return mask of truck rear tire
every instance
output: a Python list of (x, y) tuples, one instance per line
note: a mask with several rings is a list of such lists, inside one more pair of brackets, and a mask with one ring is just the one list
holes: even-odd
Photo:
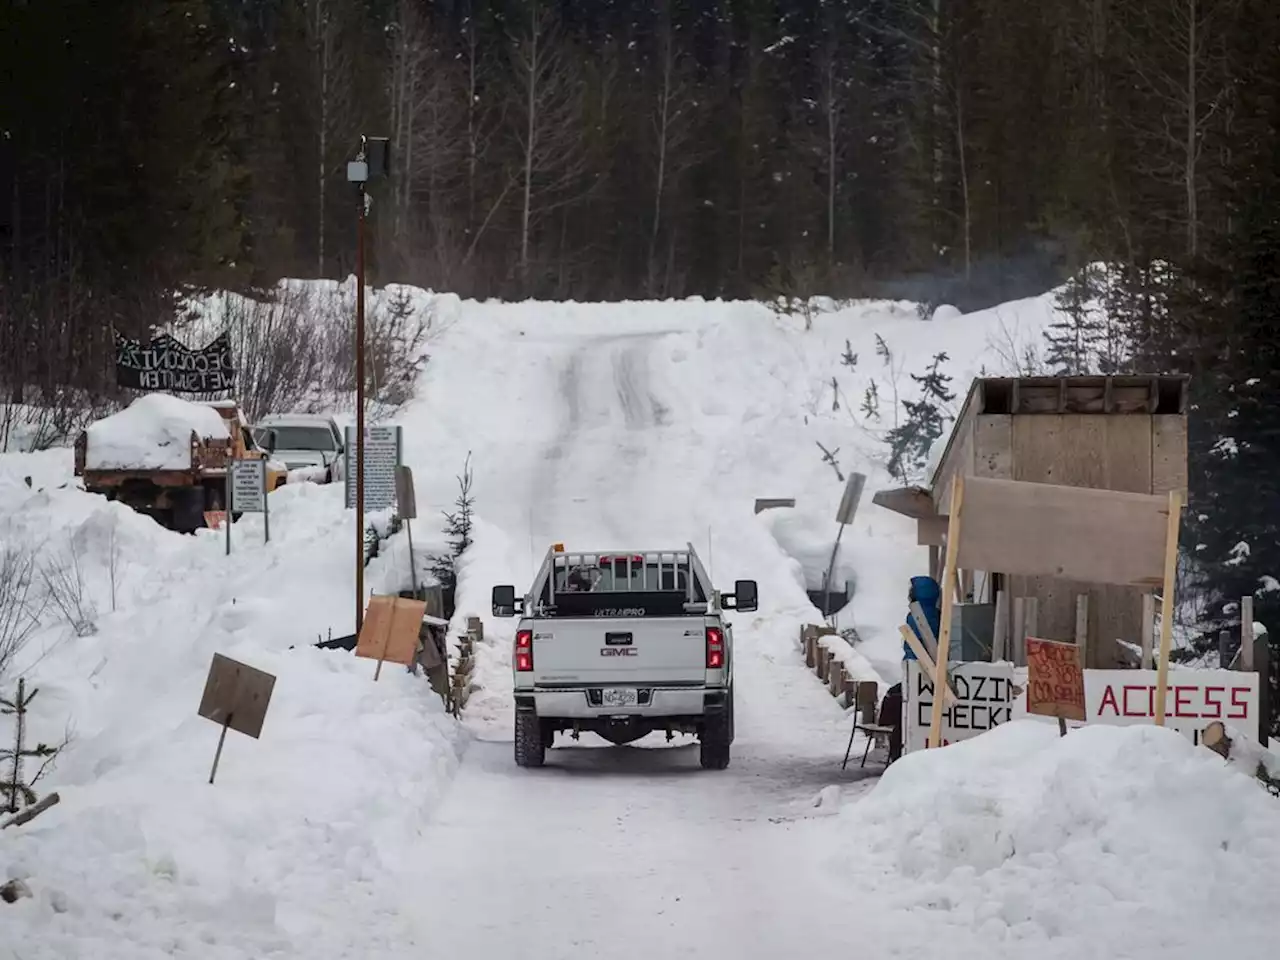
[(515, 714), (514, 753), (516, 764), (521, 767), (540, 767), (544, 764), (546, 747), (540, 718), (534, 712), (519, 710)]
[(734, 734), (733, 695), (731, 690), (722, 711), (708, 715), (704, 721), (700, 739), (700, 763), (703, 769), (725, 770), (730, 765), (731, 747)]

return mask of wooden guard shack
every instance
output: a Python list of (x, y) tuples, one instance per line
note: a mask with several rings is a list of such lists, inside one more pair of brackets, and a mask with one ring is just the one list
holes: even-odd
[[(945, 543), (952, 477), (957, 475), (1162, 495), (1187, 486), (1187, 377), (1177, 376), (1079, 376), (1075, 377), (982, 378), (973, 381), (943, 454), (929, 479), (929, 486), (879, 492), (873, 502), (917, 520), (918, 544), (930, 547), (930, 573), (941, 578), (940, 548)], [(1001, 590), (1009, 600), (1036, 598), (1038, 636), (1066, 640), (1078, 636), (1085, 625), (1078, 621), (1077, 597), (1087, 594), (1087, 667), (1106, 668), (1133, 665), (1115, 641), (1139, 644), (1143, 631), (1143, 589), (1135, 587), (1090, 584), (1040, 576), (1004, 576), (998, 571), (960, 571), (960, 600), (992, 604)], [(1019, 531), (1011, 528), (1001, 536), (1019, 537)], [(1086, 555), (1091, 545), (1080, 542), (1078, 549)]]

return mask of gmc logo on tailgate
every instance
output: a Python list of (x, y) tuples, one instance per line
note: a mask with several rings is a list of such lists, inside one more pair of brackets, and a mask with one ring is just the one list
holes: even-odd
[(600, 655), (603, 657), (633, 657), (637, 655), (637, 650), (633, 647), (605, 647), (600, 649)]

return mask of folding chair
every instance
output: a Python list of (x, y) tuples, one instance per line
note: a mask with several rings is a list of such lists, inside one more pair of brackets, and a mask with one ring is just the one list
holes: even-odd
[(860, 722), (856, 719), (851, 731), (841, 769), (846, 769), (856, 732), (862, 732), (868, 737), (860, 765), (863, 768), (873, 745), (877, 748), (884, 746), (900, 721), (902, 703), (900, 686), (896, 685), (887, 692), (880, 705), (876, 723)]

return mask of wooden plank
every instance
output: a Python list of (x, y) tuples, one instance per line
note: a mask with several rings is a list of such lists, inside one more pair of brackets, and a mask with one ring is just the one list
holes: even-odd
[(1161, 618), (1160, 652), (1157, 667), (1157, 677), (1155, 695), (1155, 725), (1164, 726), (1166, 714), (1166, 698), (1168, 687), (1168, 671), (1172, 640), (1172, 628), (1176, 606), (1175, 586), (1176, 580), (1177, 547), (1183, 501), (1182, 490), (1174, 490), (1168, 495), (1166, 543), (1162, 594), (1163, 614)]
[[(904, 642), (915, 654), (930, 683), (936, 683), (936, 667), (935, 660), (924, 647), (919, 638), (904, 624), (900, 624), (899, 629)], [(954, 692), (948, 679), (944, 696), (948, 706), (954, 703), (956, 699)]]
[(1141, 658), (1141, 669), (1150, 670), (1153, 665), (1154, 632), (1155, 616), (1155, 597), (1150, 593), (1144, 593), (1142, 597)]
[(937, 512), (934, 501), (929, 492), (923, 488), (909, 487), (877, 491), (871, 499), (874, 504), (908, 517), (918, 519), (936, 516)]
[(769, 509), (784, 508), (795, 508), (796, 502), (794, 498), (756, 498), (754, 506), (754, 513), (757, 514)]
[(1254, 618), (1254, 596), (1244, 596), (1241, 602), (1241, 618), (1242, 622), (1240, 663), (1241, 671), (1254, 671), (1254, 655), (1255, 641), (1253, 628)]
[(1016, 596), (1012, 602), (1011, 641), (1010, 648), (1010, 658), (1017, 665), (1021, 665), (1024, 661), (1021, 656), (1026, 636), (1026, 621), (1025, 617), (1026, 603), (1026, 598), (1022, 596)]
[(945, 535), (947, 527), (947, 518), (935, 517), (917, 519), (917, 545), (922, 546), (939, 547), (945, 545)]
[(1013, 417), (1009, 415), (998, 415), (984, 414), (975, 418), (973, 433), (973, 476), (1013, 479)]
[(1074, 636), (1075, 644), (1079, 649), (1079, 664), (1084, 665), (1087, 661), (1089, 630), (1089, 595), (1080, 593), (1077, 597), (1075, 632)]
[[(970, 479), (968, 482), (961, 474), (953, 478), (949, 500), (951, 506), (945, 565), (942, 585), (940, 634), (938, 641), (935, 688), (928, 743), (929, 748), (936, 749), (941, 745), (942, 720), (944, 696), (938, 696), (937, 691), (949, 686), (947, 672), (954, 608), (951, 583), (958, 565), (962, 536), (961, 522), (965, 496), (966, 483), (1000, 483), (1004, 481)], [(983, 564), (982, 569), (998, 569), (997, 566)]]
[(993, 636), (993, 645), (992, 660), (997, 662), (1006, 659), (1009, 650), (1008, 635), (1010, 614), (1009, 607), (1009, 595), (1007, 590), (997, 590), (996, 594)]
[(1175, 489), (1186, 489), (1188, 485), (1187, 448), (1187, 418), (1180, 415), (1158, 415), (1151, 417), (1152, 437), (1151, 494), (1164, 495)]
[[(983, 405), (984, 388), (982, 379), (975, 378), (971, 382), (960, 411), (949, 435), (946, 445), (932, 476), (928, 480), (931, 489), (938, 492), (944, 497), (950, 497), (950, 478), (956, 473), (957, 465), (963, 464), (962, 474), (971, 470), (972, 458), (971, 440), (973, 422)], [(939, 506), (938, 513), (945, 512)]]
[(972, 478), (964, 540), (958, 546), (957, 562), (964, 568), (1105, 583), (1146, 586), (1161, 583), (1169, 505), (1164, 498), (1141, 494), (1039, 483)]
[(1152, 418), (1146, 415), (1102, 417), (1105, 433), (1105, 474), (1101, 482), (1090, 484), (1116, 490), (1140, 493), (1152, 493)]

